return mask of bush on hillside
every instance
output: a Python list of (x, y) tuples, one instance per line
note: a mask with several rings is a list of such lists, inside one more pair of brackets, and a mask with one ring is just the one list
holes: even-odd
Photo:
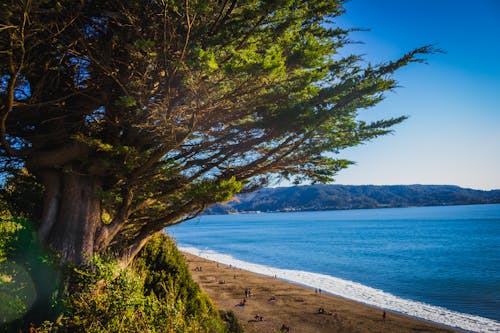
[(0, 220), (0, 332), (10, 332), (17, 331), (21, 328), (27, 329), (30, 322), (40, 322), (44, 320), (53, 318), (58, 311), (58, 303), (54, 301), (57, 297), (59, 285), (59, 273), (54, 267), (52, 258), (46, 254), (36, 241), (31, 222), (23, 218), (13, 218), (4, 211)]
[(57, 282), (63, 274), (54, 268), (54, 259), (45, 253), (38, 244), (30, 221), (21, 218), (15, 219), (6, 215), (0, 220), (0, 332), (28, 331), (30, 324), (46, 322), (39, 328), (39, 332), (190, 332), (242, 332), (241, 327), (232, 313), (221, 315), (191, 276), (186, 262), (173, 241), (165, 234), (157, 235), (146, 245), (130, 268), (123, 270), (111, 260), (107, 260), (101, 257), (93, 257), (91, 266), (85, 269), (65, 267), (65, 292), (61, 293)]
[(221, 318), (225, 321), (228, 327), (230, 333), (243, 333), (244, 331), (243, 327), (237, 318), (234, 312), (232, 311), (225, 311), (221, 310), (220, 313)]
[(60, 331), (67, 332), (79, 331), (84, 332), (213, 332), (223, 332), (217, 328), (212, 329), (196, 318), (189, 318), (185, 316), (185, 304), (175, 299), (173, 294), (168, 293), (160, 297), (153, 293), (146, 293), (144, 286), (146, 272), (139, 272), (133, 269), (122, 270), (112, 262), (97, 257), (92, 260), (93, 266), (93, 271), (76, 270), (75, 286), (79, 291), (67, 296), (65, 300), (66, 314), (59, 324), (55, 323), (46, 323), (41, 332), (48, 332)]
[(152, 238), (141, 251), (138, 257), (135, 261), (135, 266), (137, 270), (146, 272), (145, 282), (144, 286), (147, 293), (153, 293), (159, 297), (164, 297), (170, 293), (177, 300), (186, 305), (186, 315), (195, 317), (204, 316), (215, 317), (217, 312), (207, 295), (202, 292), (197, 284), (192, 278), (185, 260), (182, 254), (177, 248), (174, 241), (165, 234), (159, 234)]
[(78, 291), (67, 296), (65, 300), (66, 310), (64, 318), (55, 323), (50, 321), (43, 325), (40, 332), (71, 332), (75, 331), (94, 332), (204, 332), (208, 333), (243, 332), (239, 330), (229, 330), (237, 326), (234, 316), (225, 323), (207, 295), (202, 292), (196, 282), (192, 279), (187, 265), (182, 255), (177, 249), (174, 242), (167, 236), (163, 234), (154, 237), (144, 248), (131, 267), (122, 271), (117, 264), (99, 257), (94, 257), (92, 261), (92, 269), (86, 270), (75, 269), (72, 286)]
[(174, 241), (164, 233), (160, 233), (153, 237), (140, 252), (134, 263), (136, 271), (145, 273), (145, 280), (144, 287), (146, 293), (154, 294), (158, 297), (169, 297), (181, 304), (183, 304), (184, 316), (189, 321), (197, 321), (203, 323), (206, 329), (221, 332), (226, 330), (220, 324), (222, 323), (218, 312), (207, 295), (201, 291), (200, 287), (192, 278), (187, 264), (181, 252), (178, 250)]

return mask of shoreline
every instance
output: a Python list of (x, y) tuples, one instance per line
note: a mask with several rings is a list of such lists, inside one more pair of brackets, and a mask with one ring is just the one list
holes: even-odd
[[(210, 297), (219, 310), (233, 311), (247, 332), (253, 333), (268, 332), (278, 332), (282, 324), (291, 328), (290, 332), (317, 333), (346, 332), (449, 332), (464, 332), (459, 329), (432, 322), (425, 319), (416, 318), (393, 310), (384, 310), (387, 316), (383, 317), (384, 309), (365, 304), (339, 296), (288, 280), (282, 277), (277, 278), (253, 272), (197, 256), (181, 249), (186, 258), (193, 278)], [(246, 298), (248, 303), (244, 306), (237, 306), (245, 297), (245, 289), (250, 289), (254, 295)], [(256, 320), (255, 315), (260, 315), (264, 317), (264, 321)], [(324, 313), (318, 313), (320, 309), (324, 309)]]
[(419, 321), (425, 322), (452, 330), (463, 332), (500, 332), (500, 323), (492, 319), (464, 313), (456, 312), (448, 309), (395, 296), (389, 293), (354, 282), (326, 275), (302, 271), (282, 269), (239, 260), (230, 256), (208, 250), (202, 250), (192, 247), (179, 247), (181, 251), (192, 255), (247, 271), (262, 277), (278, 277), (280, 281), (311, 290), (321, 287), (324, 293), (328, 293), (334, 297), (350, 302), (354, 302), (381, 311), (386, 311)]

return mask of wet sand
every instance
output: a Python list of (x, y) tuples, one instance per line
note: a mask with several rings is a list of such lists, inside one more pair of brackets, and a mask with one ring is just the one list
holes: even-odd
[[(352, 301), (318, 292), (312, 289), (280, 280), (210, 261), (184, 252), (193, 277), (210, 297), (219, 309), (227, 311), (232, 309), (244, 327), (246, 332), (273, 333), (278, 331), (283, 324), (290, 327), (290, 332), (313, 333), (359, 332), (459, 332), (452, 329), (424, 321), (389, 312), (383, 317), (383, 310), (368, 306)], [(237, 306), (245, 297), (245, 289), (249, 290), (253, 295), (246, 298), (246, 306)], [(255, 319), (256, 314), (264, 317), (262, 321)], [(324, 313), (317, 313), (320, 308), (324, 309)]]

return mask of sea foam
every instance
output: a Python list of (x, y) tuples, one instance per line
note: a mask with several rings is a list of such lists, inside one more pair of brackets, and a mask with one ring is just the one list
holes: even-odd
[(473, 332), (500, 332), (500, 322), (490, 319), (468, 314), (453, 311), (440, 307), (401, 298), (381, 290), (372, 288), (355, 282), (321, 274), (296, 270), (281, 269), (252, 263), (239, 260), (229, 255), (222, 254), (211, 250), (202, 250), (192, 247), (178, 247), (182, 251), (207, 259), (267, 276), (271, 276), (291, 282), (313, 288), (319, 288), (323, 291), (368, 305), (378, 307), (382, 309), (389, 310), (452, 327)]

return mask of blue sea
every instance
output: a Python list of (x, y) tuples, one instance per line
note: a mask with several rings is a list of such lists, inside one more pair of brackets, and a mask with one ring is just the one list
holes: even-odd
[(182, 250), (227, 264), (291, 281), (374, 306), (398, 312), (470, 331), (481, 332), (500, 332), (500, 204), (485, 205), (402, 208), (358, 210), (225, 215), (207, 215), (167, 229)]

